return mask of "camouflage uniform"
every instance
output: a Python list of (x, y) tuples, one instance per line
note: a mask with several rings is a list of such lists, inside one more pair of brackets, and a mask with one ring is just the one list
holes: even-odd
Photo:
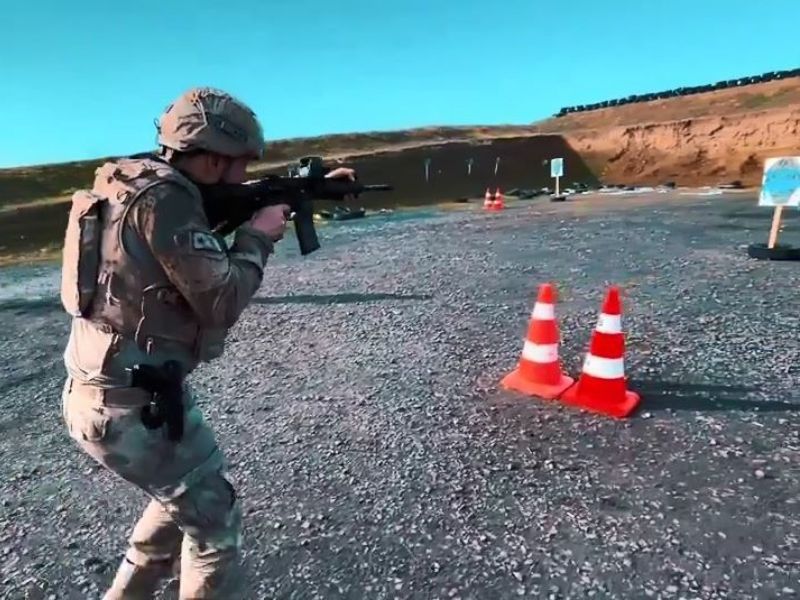
[[(109, 162), (97, 170), (93, 189), (74, 194), (64, 247), (61, 297), (64, 307), (72, 316), (71, 331), (64, 357), (68, 375), (63, 392), (63, 416), (70, 435), (87, 454), (126, 481), (141, 489), (152, 499), (132, 532), (128, 551), (105, 599), (151, 598), (170, 571), (180, 566), (180, 598), (240, 598), (242, 581), (239, 564), (241, 510), (213, 432), (204, 420), (188, 385), (184, 383), (184, 435), (178, 443), (167, 440), (164, 429), (146, 429), (140, 412), (151, 400), (150, 392), (131, 386), (130, 368), (135, 364), (161, 365), (168, 360), (178, 360), (185, 373), (222, 354), (224, 338), (258, 288), (274, 242), (269, 236), (246, 225), (238, 229), (231, 247), (209, 230), (198, 187), (167, 162), (152, 157)], [(223, 93), (209, 88), (190, 90), (167, 109), (160, 122), (161, 147), (178, 151), (206, 149), (230, 156), (261, 156), (264, 138), (255, 117), (244, 105)]]

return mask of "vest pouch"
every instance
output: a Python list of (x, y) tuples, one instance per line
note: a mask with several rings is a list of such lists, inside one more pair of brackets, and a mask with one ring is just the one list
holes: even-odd
[(101, 218), (102, 205), (108, 202), (105, 198), (85, 189), (74, 193), (66, 230), (62, 262), (61, 298), (62, 304), (68, 313), (77, 317), (87, 317), (97, 288), (102, 233)]
[(142, 290), (141, 316), (135, 331), (135, 342), (148, 354), (166, 352), (178, 352), (193, 355), (199, 330), (190, 307), (182, 298), (176, 289), (170, 284), (154, 284)]
[(135, 339), (139, 347), (147, 353), (169, 353), (175, 356), (186, 356), (199, 361), (209, 361), (222, 355), (224, 350), (227, 331), (223, 329), (202, 329), (198, 326), (196, 318), (190, 307), (171, 284), (155, 284), (143, 290), (141, 308), (141, 318), (136, 327)]

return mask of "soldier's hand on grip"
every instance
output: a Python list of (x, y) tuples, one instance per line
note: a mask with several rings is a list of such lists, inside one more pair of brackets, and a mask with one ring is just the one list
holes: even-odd
[(250, 221), (250, 226), (263, 232), (276, 242), (282, 239), (287, 225), (287, 219), (291, 209), (287, 204), (280, 204), (279, 205), (269, 206), (256, 211)]

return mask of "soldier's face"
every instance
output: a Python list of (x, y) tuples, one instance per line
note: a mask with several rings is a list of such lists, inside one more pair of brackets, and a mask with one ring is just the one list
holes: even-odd
[(236, 184), (245, 182), (247, 178), (247, 166), (253, 159), (246, 157), (234, 158), (211, 153), (202, 153), (187, 158), (179, 163), (179, 167), (198, 183), (210, 185), (221, 183), (231, 183)]
[(194, 172), (195, 178), (202, 183), (210, 184), (223, 183), (230, 183), (235, 184), (242, 183), (247, 180), (247, 174), (246, 170), (247, 166), (251, 160), (249, 157), (240, 157), (236, 158), (209, 153), (202, 155), (202, 163)]
[(247, 180), (247, 174), (246, 169), (250, 161), (250, 159), (246, 157), (239, 157), (241, 158), (228, 159), (228, 164), (226, 169), (222, 172), (220, 181), (226, 183), (233, 183), (235, 184), (242, 183)]

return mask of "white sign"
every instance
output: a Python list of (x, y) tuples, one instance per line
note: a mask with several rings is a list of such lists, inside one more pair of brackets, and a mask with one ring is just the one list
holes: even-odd
[(800, 157), (779, 157), (766, 159), (758, 206), (800, 206)]
[(551, 178), (563, 177), (563, 158), (555, 158), (550, 161), (551, 173)]

